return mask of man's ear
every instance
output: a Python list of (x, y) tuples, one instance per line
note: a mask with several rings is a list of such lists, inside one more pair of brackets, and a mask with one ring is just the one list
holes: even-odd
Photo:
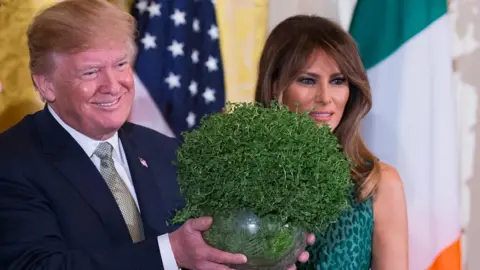
[(54, 88), (52, 83), (49, 77), (45, 75), (32, 75), (32, 79), (34, 83), (35, 86), (39, 92), (41, 96), (46, 102), (51, 103), (55, 101), (56, 99)]

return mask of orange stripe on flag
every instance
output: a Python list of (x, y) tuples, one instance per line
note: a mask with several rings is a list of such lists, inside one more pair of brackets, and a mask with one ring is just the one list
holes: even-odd
[(459, 238), (440, 253), (436, 258), (434, 262), (427, 270), (461, 270), (461, 251), (460, 238)]

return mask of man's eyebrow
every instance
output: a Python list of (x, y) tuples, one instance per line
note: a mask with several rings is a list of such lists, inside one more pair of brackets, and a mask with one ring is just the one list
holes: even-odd
[(89, 63), (82, 65), (77, 68), (77, 70), (81, 71), (84, 70), (92, 69), (96, 68), (100, 68), (102, 66), (99, 64), (92, 63)]
[(123, 61), (128, 59), (128, 55), (126, 54), (122, 56), (118, 58), (117, 57), (116, 63)]

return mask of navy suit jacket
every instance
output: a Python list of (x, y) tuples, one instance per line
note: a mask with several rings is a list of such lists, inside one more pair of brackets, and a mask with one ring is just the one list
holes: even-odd
[[(120, 211), (108, 187), (93, 163), (76, 141), (60, 125), (46, 109), (22, 119), (20, 123), (0, 135), (0, 269), (33, 269), (104, 270), (163, 269), (157, 240), (157, 236), (174, 231), (178, 226), (169, 225), (168, 221), (175, 215), (175, 210), (183, 207), (184, 201), (179, 194), (179, 188), (176, 181), (176, 170), (173, 163), (176, 157), (177, 141), (141, 126), (127, 123), (119, 130), (119, 136), (125, 151), (139, 203), (145, 231), (145, 240), (139, 243), (133, 244)], [(142, 166), (139, 158), (146, 160), (149, 167)]]

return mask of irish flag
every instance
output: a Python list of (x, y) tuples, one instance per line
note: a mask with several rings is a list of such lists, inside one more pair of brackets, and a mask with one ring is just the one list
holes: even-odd
[(404, 182), (406, 193), (409, 223), (410, 269), (451, 270), (461, 269), (460, 238), (459, 177), (456, 138), (454, 99), (451, 87), (451, 45), (449, 18), (447, 12), (447, 0), (358, 0), (350, 26), (350, 31), (358, 44), (364, 64), (367, 69), (371, 83), (373, 99), (373, 109), (366, 118), (363, 128), (365, 138), (369, 146), (380, 159), (396, 167)]

